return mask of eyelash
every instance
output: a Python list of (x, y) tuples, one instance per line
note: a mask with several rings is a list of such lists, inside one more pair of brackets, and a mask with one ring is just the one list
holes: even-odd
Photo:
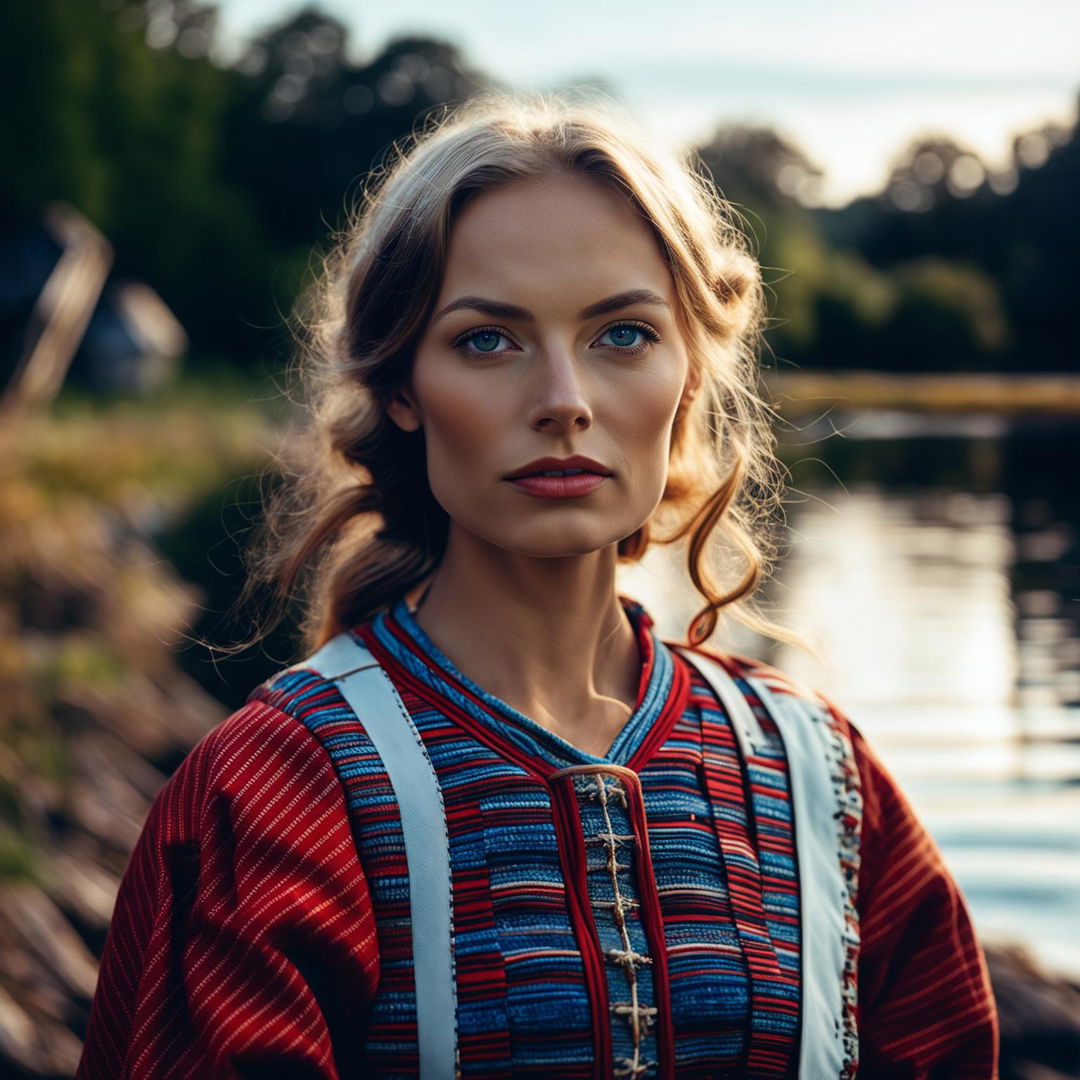
[[(646, 349), (651, 344), (659, 343), (661, 338), (658, 332), (649, 324), (635, 320), (623, 320), (612, 324), (601, 331), (597, 337), (601, 337), (613, 330), (628, 326), (639, 330), (647, 340), (632, 346), (607, 345), (602, 347), (610, 349), (627, 356), (634, 356)], [(510, 336), (497, 326), (480, 326), (472, 329), (460, 336), (452, 343), (452, 347), (471, 358), (485, 358), (502, 354), (470, 349), (466, 343), (472, 338), (483, 333), (495, 333), (510, 340)]]

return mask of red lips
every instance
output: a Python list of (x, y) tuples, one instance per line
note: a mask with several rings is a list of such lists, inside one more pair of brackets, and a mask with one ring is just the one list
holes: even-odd
[(538, 459), (515, 471), (505, 478), (526, 494), (543, 499), (574, 499), (588, 495), (604, 484), (613, 473), (605, 466), (587, 457), (576, 455), (565, 459), (550, 457)]
[(548, 457), (535, 460), (507, 475), (505, 479), (512, 480), (523, 477), (541, 476), (545, 473), (572, 471), (572, 475), (580, 473), (589, 473), (604, 477), (613, 475), (611, 470), (592, 459), (579, 455), (563, 459)]

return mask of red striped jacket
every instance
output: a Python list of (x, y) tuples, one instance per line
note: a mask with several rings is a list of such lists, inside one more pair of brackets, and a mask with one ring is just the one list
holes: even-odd
[[(153, 806), (121, 887), (107, 943), (78, 1077), (86, 1080), (269, 1077), (344, 1080), (364, 1075), (356, 1029), (380, 982), (380, 958), (373, 909), (340, 781), (325, 748), (294, 715), (255, 699), (204, 738), (172, 777)], [(884, 767), (856, 730), (835, 712), (852, 741), (861, 784), (863, 811), (857, 905), (861, 928), (858, 980), (859, 1075), (878, 1080), (928, 1080), (947, 1077), (987, 1080), (996, 1076), (996, 1018), (985, 965), (962, 898), (936, 848)], [(747, 669), (764, 678), (783, 678), (760, 665)], [(317, 984), (304, 976), (307, 969), (322, 972)]]

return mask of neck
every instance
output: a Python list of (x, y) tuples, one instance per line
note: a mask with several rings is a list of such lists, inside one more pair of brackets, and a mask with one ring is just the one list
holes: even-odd
[(584, 555), (555, 558), (535, 558), (506, 552), (452, 528), (444, 558), (416, 614), (417, 622), (456, 666), (476, 683), (575, 745), (603, 755), (636, 703), (640, 664), (639, 652), (633, 629), (618, 599), (615, 586), (616, 545)]

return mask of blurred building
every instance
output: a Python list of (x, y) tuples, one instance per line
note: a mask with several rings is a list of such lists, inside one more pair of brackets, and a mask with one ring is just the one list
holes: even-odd
[(66, 379), (93, 391), (146, 393), (164, 385), (176, 374), (188, 341), (186, 332), (158, 294), (143, 282), (111, 279), (112, 250), (106, 238), (83, 215), (68, 205), (49, 206), (39, 223), (0, 243), (0, 392), (7, 403), (49, 400)]
[(169, 382), (178, 371), (180, 358), (186, 349), (187, 337), (183, 328), (159, 295), (145, 283), (134, 281), (116, 281), (107, 285), (91, 319), (80, 347), (73, 360), (68, 380), (102, 391), (150, 392)]

